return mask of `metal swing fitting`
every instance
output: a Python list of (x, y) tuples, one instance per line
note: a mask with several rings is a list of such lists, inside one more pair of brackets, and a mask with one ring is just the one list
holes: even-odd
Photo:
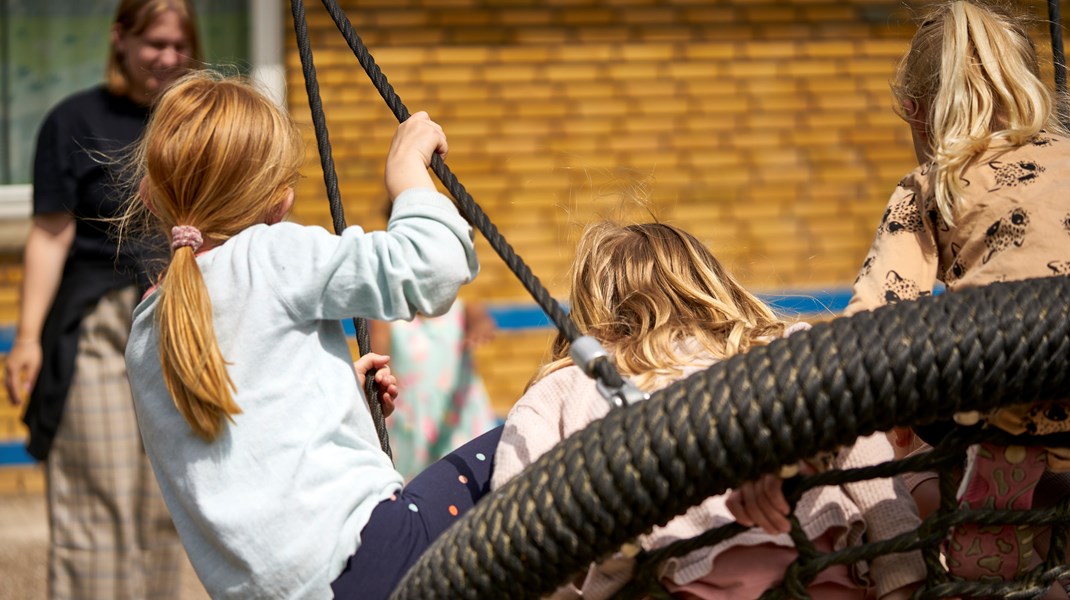
[(614, 407), (624, 407), (649, 398), (649, 395), (641, 390), (630, 381), (621, 375), (621, 386), (610, 386), (597, 377), (595, 366), (599, 360), (605, 359), (612, 365), (611, 357), (597, 339), (589, 336), (581, 336), (572, 341), (570, 348), (570, 356), (574, 362), (587, 375), (596, 380), (596, 387), (600, 394)]

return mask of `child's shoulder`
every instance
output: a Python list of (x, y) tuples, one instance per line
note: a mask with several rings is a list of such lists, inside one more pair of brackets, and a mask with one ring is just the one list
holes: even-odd
[[(1043, 130), (1024, 143), (1016, 144), (995, 142), (980, 155), (974, 163), (975, 168), (994, 168), (998, 169), (1009, 164), (1016, 164), (1026, 169), (1036, 161), (1049, 164), (1053, 161), (1064, 162), (1070, 159), (1070, 137), (1061, 133)], [(1042, 167), (1039, 163), (1033, 166)]]
[(919, 165), (901, 178), (897, 184), (897, 188), (902, 188), (914, 191), (921, 191), (928, 187), (930, 176), (933, 170), (933, 162), (927, 162)]
[(512, 408), (507, 419), (507, 423), (535, 418), (535, 422), (552, 423), (567, 435), (581, 428), (590, 422), (605, 415), (609, 410), (609, 404), (598, 391), (595, 381), (589, 377), (577, 366), (569, 365), (551, 372), (532, 384)]
[(273, 269), (308, 266), (318, 257), (331, 255), (332, 238), (338, 238), (321, 227), (308, 226), (287, 222), (281, 222), (272, 225), (258, 224), (247, 228), (234, 235), (223, 244), (205, 256), (208, 263), (250, 262), (261, 267), (268, 267)]
[(313, 225), (306, 225), (285, 221), (270, 225), (258, 224), (247, 228), (230, 239), (237, 241), (243, 241), (258, 247), (270, 247), (271, 249), (285, 251), (303, 243), (315, 243), (335, 236), (322, 227)]
[(584, 373), (577, 365), (567, 365), (556, 369), (531, 383), (515, 406), (529, 406), (544, 407), (551, 403), (574, 402), (590, 392), (597, 394), (595, 382)]
[(538, 388), (545, 388), (561, 386), (574, 386), (576, 381), (591, 380), (577, 365), (566, 365), (552, 371), (536, 381), (532, 383), (529, 392)]

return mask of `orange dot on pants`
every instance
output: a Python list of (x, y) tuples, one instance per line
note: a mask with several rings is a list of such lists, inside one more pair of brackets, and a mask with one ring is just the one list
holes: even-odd
[(449, 513), (453, 516), (457, 516), (459, 511), (455, 505), (450, 505), (448, 509)]

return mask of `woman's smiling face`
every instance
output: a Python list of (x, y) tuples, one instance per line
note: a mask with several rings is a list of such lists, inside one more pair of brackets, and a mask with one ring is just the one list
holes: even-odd
[(132, 100), (148, 106), (162, 89), (185, 72), (190, 62), (191, 45), (180, 15), (172, 9), (159, 14), (139, 35), (119, 30), (117, 25), (113, 32), (115, 47), (121, 57), (121, 64), (129, 80), (129, 95)]

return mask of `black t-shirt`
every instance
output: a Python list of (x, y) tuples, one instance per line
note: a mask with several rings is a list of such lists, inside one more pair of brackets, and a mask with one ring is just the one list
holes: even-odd
[(121, 170), (126, 167), (132, 146), (138, 139), (147, 121), (148, 109), (124, 97), (116, 96), (99, 86), (75, 94), (65, 99), (50, 112), (39, 131), (33, 171), (34, 215), (65, 211), (76, 218), (76, 232), (68, 260), (78, 262), (108, 260), (115, 261), (117, 270), (132, 278), (140, 272), (139, 262), (144, 259), (144, 247), (124, 242), (121, 253), (117, 247), (113, 224), (101, 220), (119, 215), (125, 201), (133, 190), (121, 181)]
[(149, 110), (125, 98), (112, 95), (102, 86), (71, 95), (49, 113), (39, 132), (34, 165), (34, 214), (67, 213), (76, 219), (76, 232), (59, 287), (43, 327), (41, 341), (44, 360), (23, 419), (30, 431), (27, 451), (40, 461), (46, 458), (59, 425), (74, 372), (82, 317), (109, 291), (136, 283), (147, 288), (144, 266), (148, 248), (159, 244), (123, 242), (120, 253), (112, 224), (102, 220), (117, 216), (134, 189), (120, 181), (122, 170), (129, 161), (130, 150), (144, 129)]

